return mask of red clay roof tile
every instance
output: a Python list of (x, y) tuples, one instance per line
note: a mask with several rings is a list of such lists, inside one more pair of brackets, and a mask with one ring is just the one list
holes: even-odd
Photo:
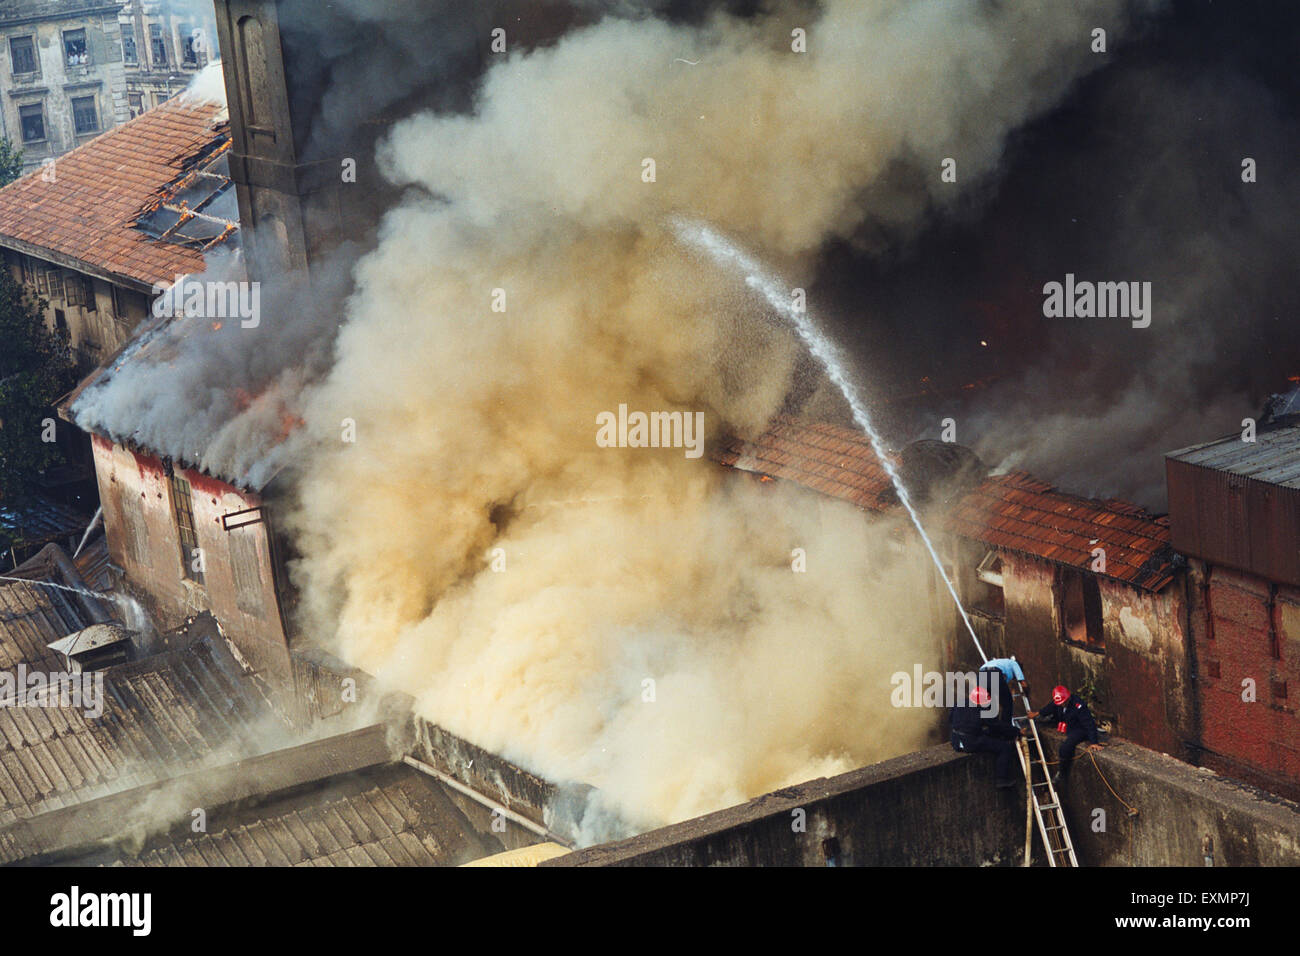
[[(1081, 569), (1090, 568), (1096, 546), (1106, 551), (1106, 576), (1150, 591), (1159, 591), (1173, 579), (1175, 555), (1171, 547), (1168, 517), (1154, 517), (1135, 504), (1111, 499), (1088, 499), (1060, 492), (1050, 484), (1025, 472), (989, 477), (952, 507), (947, 517), (946, 528), (957, 535)], [(729, 437), (714, 456), (724, 465), (792, 481), (874, 512), (883, 512), (897, 505), (896, 495), (868, 440), (850, 429), (778, 415), (766, 431), (749, 443)]]
[(229, 139), (229, 128), (221, 105), (177, 97), (102, 135), (54, 161), (52, 178), (39, 168), (0, 190), (0, 246), (12, 239), (75, 259), (98, 269), (146, 285), (173, 281), (176, 275), (202, 273), (205, 261), (200, 251), (153, 239), (131, 226), (153, 197), (180, 175), (187, 161)]

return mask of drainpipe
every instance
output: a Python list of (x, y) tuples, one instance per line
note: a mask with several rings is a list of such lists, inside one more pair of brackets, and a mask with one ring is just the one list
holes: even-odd
[[(1191, 764), (1199, 767), (1204, 748), (1198, 656), (1196, 650), (1196, 635), (1193, 629), (1194, 616), (1192, 594), (1192, 570), (1190, 562), (1184, 570), (1183, 577), (1185, 608), (1185, 636), (1190, 704), (1191, 731), (1193, 735), (1193, 740), (1185, 743), (1190, 751)], [(1207, 599), (1204, 603), (1203, 613), (1208, 618), (1209, 611)], [(1206, 586), (1208, 592), (1208, 567), (1202, 566), (1202, 573), (1207, 576)]]
[[(47, 547), (53, 562), (59, 570), (65, 584), (83, 590), (90, 590), (72, 562), (62, 548), (52, 544)], [(71, 596), (85, 611), (89, 619), (95, 623), (112, 623), (111, 617), (103, 608), (98, 600), (91, 600), (81, 593), (73, 592)]]

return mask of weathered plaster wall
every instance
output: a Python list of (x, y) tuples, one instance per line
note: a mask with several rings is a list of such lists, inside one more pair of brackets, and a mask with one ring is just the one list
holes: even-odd
[(129, 584), (148, 599), (162, 627), (176, 627), (187, 617), (205, 610), (211, 611), (248, 663), (261, 673), (287, 682), (292, 679), (285, 632), (278, 607), (266, 524), (258, 522), (226, 531), (221, 517), (261, 506), (260, 498), (196, 472), (177, 469), (191, 484), (196, 538), (203, 555), (204, 579), (201, 584), (187, 579), (183, 570), (180, 540), (174, 517), (169, 484), (161, 462), (94, 436), (93, 446), (108, 545), (113, 562), (124, 570)]
[[(926, 866), (999, 864), (1018, 865), (1023, 861), (1025, 810), (1023, 790), (995, 791), (989, 758), (956, 755), (946, 744), (831, 778), (823, 778), (760, 797), (742, 805), (614, 843), (594, 846), (543, 864), (548, 866), (651, 865), (659, 866), (824, 865), (822, 840), (836, 836), (846, 865)], [(1096, 763), (1112, 786), (1139, 814), (1131, 818), (1088, 759), (1077, 770), (1065, 806), (1081, 865), (1203, 866), (1205, 838), (1212, 840), (1215, 866), (1300, 865), (1300, 806), (1135, 745), (1122, 741), (1099, 752)], [(800, 833), (791, 825), (797, 809), (805, 812), (806, 830)], [(1098, 808), (1106, 813), (1104, 831), (1093, 830)], [(1035, 836), (1034, 863), (1045, 865), (1041, 845)]]

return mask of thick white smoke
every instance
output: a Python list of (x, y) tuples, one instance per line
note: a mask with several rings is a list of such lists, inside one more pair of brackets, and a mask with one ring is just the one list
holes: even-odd
[[(1121, 29), (1123, 4), (830, 0), (812, 20), (802, 4), (754, 21), (718, 16), (699, 28), (610, 18), (532, 53), (507, 56), (487, 72), (474, 115), (420, 115), (398, 125), (382, 153), (386, 172), (412, 196), (387, 217), (379, 247), (361, 263), (332, 372), (305, 404), (314, 456), (302, 482), (297, 528), (306, 623), (354, 663), (412, 691), (426, 716), (551, 778), (595, 784), (634, 828), (702, 813), (784, 784), (909, 750), (927, 737), (929, 720), (888, 706), (889, 673), (938, 659), (925, 575), (888, 532), (853, 510), (788, 488), (760, 487), (672, 449), (598, 448), (595, 416), (616, 409), (704, 411), (708, 433), (760, 428), (789, 391), (798, 349), (741, 283), (682, 253), (661, 225), (673, 213), (709, 221), (762, 251), (797, 280), (822, 242), (872, 220), (903, 228), (995, 172), (1007, 132), (1056, 101), (1078, 74), (1104, 61), (1089, 51), (1092, 28)], [(882, 190), (881, 174), (901, 162), (922, 171), (926, 201)], [(940, 181), (941, 161), (957, 159), (958, 185)], [(791, 51), (793, 29), (807, 30), (807, 53)], [(793, 549), (807, 552), (807, 572), (791, 570)]]

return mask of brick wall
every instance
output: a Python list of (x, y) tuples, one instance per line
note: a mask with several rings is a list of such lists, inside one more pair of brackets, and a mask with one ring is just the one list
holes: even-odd
[(1196, 633), (1204, 764), (1288, 795), (1300, 796), (1300, 715), (1296, 714), (1300, 695), (1300, 591), (1223, 567), (1213, 567), (1193, 561), (1192, 580), (1209, 617)]

